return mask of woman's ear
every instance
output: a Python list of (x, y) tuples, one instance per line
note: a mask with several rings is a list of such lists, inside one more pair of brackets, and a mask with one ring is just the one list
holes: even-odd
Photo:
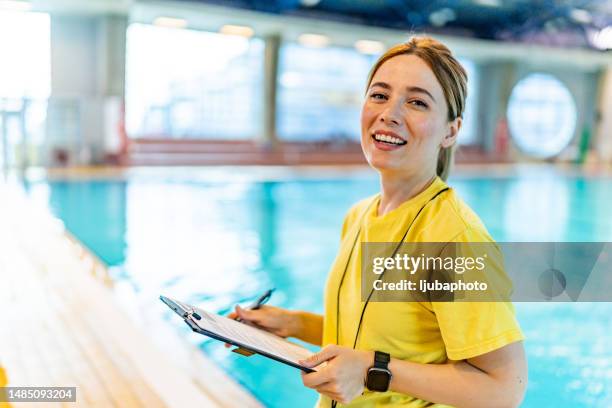
[(458, 134), (462, 124), (462, 117), (458, 117), (448, 123), (448, 130), (446, 135), (442, 141), (441, 146), (443, 148), (448, 148), (454, 145), (456, 141)]

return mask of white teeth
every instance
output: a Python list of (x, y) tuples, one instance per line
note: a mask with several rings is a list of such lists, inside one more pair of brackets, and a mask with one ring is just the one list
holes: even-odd
[(402, 140), (398, 138), (392, 136), (375, 133), (374, 138), (378, 141), (383, 141), (389, 143), (400, 145), (402, 145), (406, 143)]

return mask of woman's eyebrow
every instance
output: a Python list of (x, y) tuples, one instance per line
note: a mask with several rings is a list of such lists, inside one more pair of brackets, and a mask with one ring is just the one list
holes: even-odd
[[(436, 100), (430, 92), (423, 88), (416, 86), (409, 86), (405, 88), (409, 92), (414, 92), (421, 93), (426, 95), (435, 102), (436, 102)], [(392, 88), (388, 83), (382, 82), (375, 82), (369, 87), (371, 88), (376, 87), (380, 87), (389, 90)]]
[(435, 98), (433, 96), (430, 92), (423, 88), (415, 86), (409, 86), (405, 89), (409, 92), (414, 92), (426, 94), (430, 98), (435, 102), (436, 102)]
[(376, 82), (371, 85), (370, 88), (376, 87), (380, 87), (386, 89), (391, 89), (391, 86), (388, 84), (384, 82)]

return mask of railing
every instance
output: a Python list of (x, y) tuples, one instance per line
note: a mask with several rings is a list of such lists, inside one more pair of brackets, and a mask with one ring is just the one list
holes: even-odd
[(14, 98), (0, 98), (0, 160), (1, 166), (5, 172), (10, 168), (23, 169), (33, 164), (37, 165), (40, 161), (40, 147), (45, 141), (45, 123), (47, 104), (46, 99)]
[(123, 100), (118, 97), (90, 97), (86, 98), (52, 97), (47, 99), (11, 98), (0, 98), (0, 167), (6, 170), (24, 170), (31, 166), (54, 167), (79, 166), (102, 163), (107, 154), (117, 153), (121, 145)]

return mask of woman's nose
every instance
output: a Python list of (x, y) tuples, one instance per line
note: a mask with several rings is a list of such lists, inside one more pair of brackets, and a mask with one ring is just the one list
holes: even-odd
[(380, 121), (386, 124), (400, 125), (401, 119), (400, 121), (401, 114), (397, 106), (391, 105), (386, 107), (386, 109), (381, 113), (380, 117)]

